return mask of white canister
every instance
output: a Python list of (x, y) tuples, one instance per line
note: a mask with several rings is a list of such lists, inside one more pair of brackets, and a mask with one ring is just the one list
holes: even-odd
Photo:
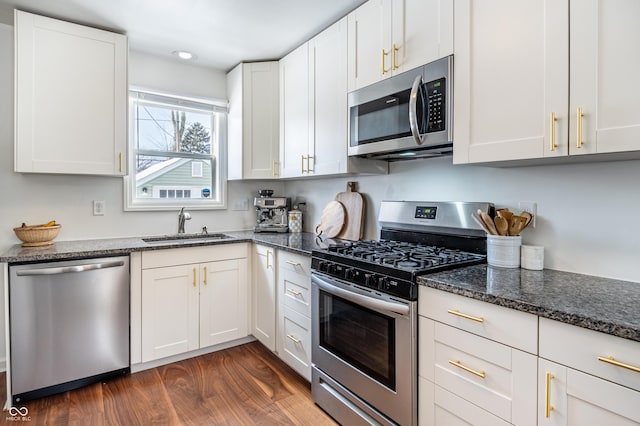
[(520, 265), (521, 256), (520, 252), (521, 244), (521, 236), (507, 236), (487, 235), (487, 263), (492, 266), (507, 268), (518, 268)]
[(525, 269), (532, 270), (542, 270), (544, 267), (544, 246), (522, 245), (521, 248), (521, 267)]
[(298, 233), (302, 232), (302, 212), (294, 207), (294, 210), (288, 211), (288, 224), (290, 232), (294, 233)]

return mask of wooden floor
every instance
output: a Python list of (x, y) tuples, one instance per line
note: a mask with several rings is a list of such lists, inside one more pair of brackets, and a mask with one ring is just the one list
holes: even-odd
[[(309, 384), (259, 343), (254, 342), (130, 375), (50, 397), (24, 403), (29, 410), (30, 422), (11, 421), (6, 410), (0, 419), (0, 424), (47, 425), (229, 425), (333, 425), (337, 424), (312, 402)], [(2, 402), (7, 398), (3, 388), (0, 394)], [(0, 378), (4, 384), (4, 372)]]

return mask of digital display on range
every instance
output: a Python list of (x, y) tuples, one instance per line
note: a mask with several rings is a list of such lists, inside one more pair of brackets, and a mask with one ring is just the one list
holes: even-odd
[(414, 217), (418, 219), (435, 219), (436, 215), (437, 207), (416, 206), (415, 216)]

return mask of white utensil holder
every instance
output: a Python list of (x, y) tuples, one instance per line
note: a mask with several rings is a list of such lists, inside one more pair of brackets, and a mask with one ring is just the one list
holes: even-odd
[(516, 268), (520, 267), (521, 255), (520, 251), (521, 245), (521, 236), (507, 236), (487, 235), (487, 263), (492, 266), (507, 268)]

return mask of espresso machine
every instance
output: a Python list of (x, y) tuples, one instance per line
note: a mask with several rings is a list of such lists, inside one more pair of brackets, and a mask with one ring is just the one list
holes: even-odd
[(288, 232), (288, 212), (290, 205), (290, 199), (286, 197), (273, 197), (273, 190), (259, 190), (259, 197), (254, 197), (254, 205), (256, 209), (257, 222), (253, 232)]

